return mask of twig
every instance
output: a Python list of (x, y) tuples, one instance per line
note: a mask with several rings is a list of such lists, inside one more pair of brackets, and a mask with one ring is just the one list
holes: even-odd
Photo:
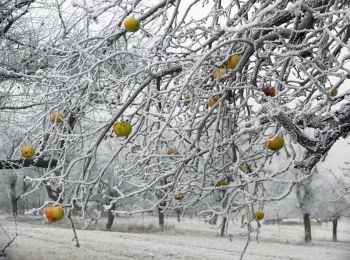
[(4, 247), (1, 251), (1, 254), (0, 255), (3, 255), (5, 252), (6, 248), (7, 248), (11, 245), (18, 235), (17, 230), (16, 219), (15, 222), (15, 227), (16, 225), (15, 231), (15, 235), (11, 240), (11, 238), (7, 232), (2, 226), (1, 224), (0, 227), (9, 239), (9, 241)]
[(5, 246), (1, 251), (1, 253), (4, 253), (7, 247), (9, 247), (16, 238), (18, 235), (17, 234), (8, 242), (7, 246), (6, 244)]
[[(242, 260), (245, 253), (247, 249), (251, 239), (252, 226), (251, 225), (251, 218), (250, 214), (251, 210), (249, 204), (247, 204), (246, 207), (247, 226), (247, 231), (248, 229), (247, 236), (247, 240), (245, 245), (243, 249), (239, 259)], [(245, 200), (247, 199), (245, 198), (244, 198)], [(246, 197), (245, 195), (244, 197)]]
[(3, 228), (1, 224), (0, 227), (7, 236), (10, 240), (11, 238), (4, 228)]
[(75, 239), (75, 245), (78, 249), (80, 246), (78, 238), (74, 224), (74, 223), (71, 216), (71, 210), (70, 208), (68, 215), (69, 220), (70, 220), (74, 236), (72, 240), (73, 242)]
[(239, 259), (242, 260), (244, 255), (246, 251), (246, 249), (247, 249), (251, 239), (250, 234), (250, 232), (248, 232), (247, 236), (247, 240), (244, 248), (241, 254)]

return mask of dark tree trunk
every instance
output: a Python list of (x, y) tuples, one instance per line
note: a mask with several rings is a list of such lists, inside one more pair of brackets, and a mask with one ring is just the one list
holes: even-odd
[(303, 219), (304, 219), (305, 238), (305, 243), (310, 243), (312, 238), (311, 235), (311, 231), (310, 214), (308, 213), (304, 213)]
[(177, 222), (180, 223), (181, 219), (181, 212), (182, 214), (181, 209), (177, 209), (176, 211), (177, 215)]
[(111, 207), (112, 208), (108, 209), (107, 214), (107, 219), (106, 230), (111, 230), (111, 226), (112, 227), (115, 216), (112, 212), (116, 207), (116, 203), (112, 203)]
[(227, 217), (223, 217), (221, 227), (220, 237), (221, 235), (223, 237), (225, 234), (227, 219)]
[(16, 187), (17, 177), (16, 175), (12, 175), (14, 176), (11, 180), (9, 187), (10, 188), (9, 193), (9, 198), (11, 202), (11, 207), (12, 215), (13, 217), (17, 217), (18, 209), (18, 199), (16, 195)]
[(333, 241), (336, 242), (337, 242), (337, 229), (338, 219), (334, 219), (332, 220), (333, 226)]
[(13, 217), (17, 217), (18, 211), (18, 206), (17, 202), (18, 204), (18, 199), (15, 197), (11, 197), (12, 214)]
[(161, 231), (164, 231), (164, 219), (165, 215), (163, 210), (166, 205), (166, 202), (164, 201), (160, 203), (158, 207), (158, 211), (159, 225)]

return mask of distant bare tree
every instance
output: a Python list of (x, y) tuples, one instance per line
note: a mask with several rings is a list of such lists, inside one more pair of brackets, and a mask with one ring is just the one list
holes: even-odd
[(316, 206), (316, 212), (326, 221), (331, 221), (333, 226), (332, 231), (332, 238), (334, 242), (338, 241), (337, 231), (338, 225), (338, 220), (342, 217), (346, 217), (350, 216), (350, 198), (348, 189), (350, 184), (348, 175), (349, 169), (334, 169), (326, 171), (323, 175), (319, 176), (320, 180), (318, 180), (317, 184), (313, 188), (313, 192), (317, 194), (317, 198), (314, 199)]
[(12, 211), (12, 215), (13, 217), (17, 217), (18, 211), (18, 202), (21, 198), (22, 195), (27, 191), (28, 187), (28, 182), (25, 181), (25, 176), (19, 176), (14, 172), (12, 173), (8, 173), (6, 177), (6, 182), (8, 186), (8, 196), (11, 202)]

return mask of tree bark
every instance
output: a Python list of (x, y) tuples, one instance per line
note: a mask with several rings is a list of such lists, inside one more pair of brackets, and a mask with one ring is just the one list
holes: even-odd
[(312, 238), (311, 235), (311, 231), (310, 214), (308, 213), (304, 213), (303, 217), (304, 221), (305, 237), (305, 243), (310, 243)]
[(113, 224), (113, 223), (115, 216), (112, 212), (116, 207), (116, 203), (112, 203), (111, 207), (112, 208), (108, 209), (107, 214), (107, 219), (106, 230), (109, 230), (110, 231)]
[(339, 241), (337, 239), (337, 229), (338, 219), (334, 219), (332, 220), (333, 226), (333, 241), (335, 242)]

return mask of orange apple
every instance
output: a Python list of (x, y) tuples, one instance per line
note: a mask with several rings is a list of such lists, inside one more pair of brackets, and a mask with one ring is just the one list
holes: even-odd
[(283, 136), (280, 136), (273, 134), (271, 135), (270, 135), (268, 139), (267, 146), (268, 149), (276, 151), (281, 149), (284, 145), (284, 140)]
[(269, 88), (264, 88), (263, 91), (264, 92), (266, 96), (274, 97), (276, 95), (276, 91), (274, 87), (267, 87)]
[(34, 157), (36, 152), (35, 148), (31, 146), (25, 146), (21, 148), (21, 155), (25, 158), (29, 159)]
[(45, 215), (49, 222), (56, 222), (60, 220), (64, 217), (64, 208), (61, 206), (60, 205), (53, 207), (49, 207), (45, 209)]
[(139, 30), (140, 28), (140, 21), (138, 19), (134, 18), (129, 18), (125, 20), (124, 25), (125, 29), (129, 32), (135, 32)]
[(115, 134), (119, 137), (125, 137), (129, 136), (132, 131), (132, 126), (130, 122), (129, 122), (119, 121), (121, 122), (116, 122), (113, 127), (113, 130)]

